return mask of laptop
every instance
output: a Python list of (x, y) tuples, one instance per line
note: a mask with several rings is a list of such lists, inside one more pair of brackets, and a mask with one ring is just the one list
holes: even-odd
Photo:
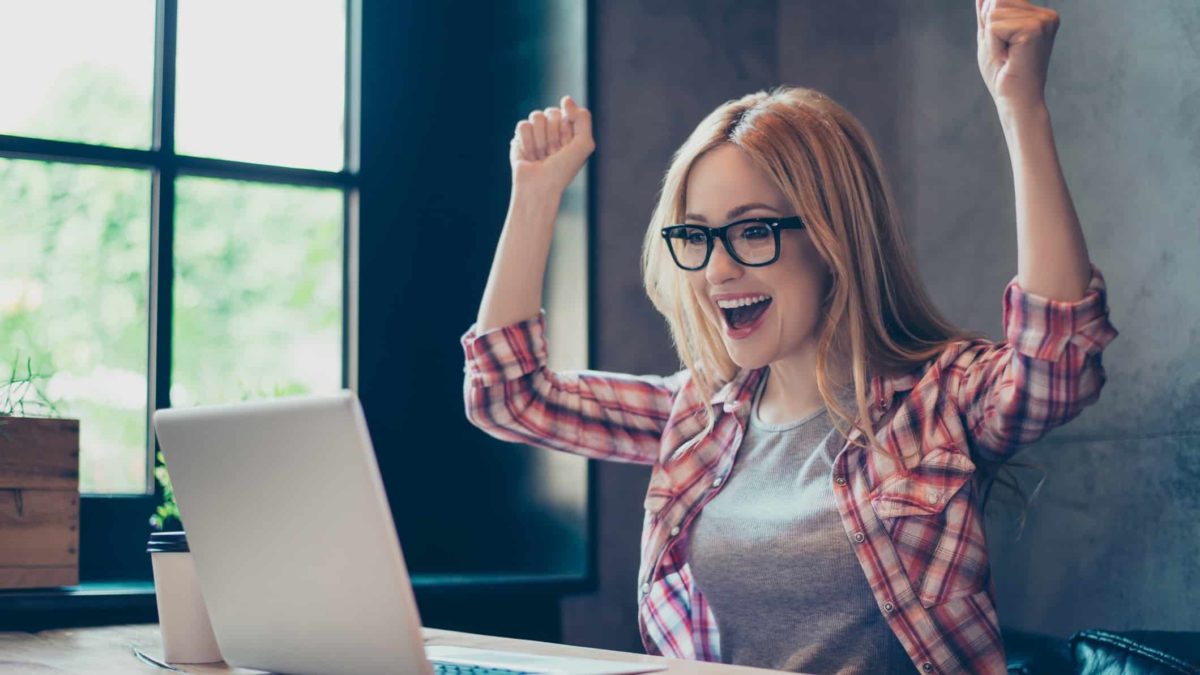
[(171, 478), (213, 630), (227, 664), (296, 675), (333, 675), (469, 673), (552, 673), (619, 675), (664, 670), (663, 665), (558, 657), (463, 647), (424, 646), (418, 611), (361, 406), (352, 391), (332, 394), (157, 411), (152, 420)]

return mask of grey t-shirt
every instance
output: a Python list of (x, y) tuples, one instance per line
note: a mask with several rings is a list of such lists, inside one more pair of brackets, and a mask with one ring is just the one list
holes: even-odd
[(750, 421), (726, 486), (702, 510), (691, 527), (688, 560), (696, 584), (709, 602), (717, 623), (722, 662), (808, 673), (912, 673), (916, 669), (880, 612), (842, 524), (832, 490), (832, 462), (843, 444), (825, 408), (803, 419), (780, 425), (768, 425), (759, 419), (760, 386), (750, 414)]

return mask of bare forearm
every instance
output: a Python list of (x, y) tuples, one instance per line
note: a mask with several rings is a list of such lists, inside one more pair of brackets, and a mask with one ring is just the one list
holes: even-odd
[(537, 316), (541, 306), (545, 272), (555, 223), (561, 200), (561, 194), (522, 191), (514, 187), (507, 215), (478, 314), (476, 332), (481, 333)]
[(1016, 111), (1001, 109), (1000, 114), (1012, 165), (1015, 191), (1018, 250), (1018, 282), (1024, 290), (1055, 300), (1074, 301), (1083, 297), (1090, 277), (1089, 259), (1083, 233), (1057, 155), (1048, 109), (1042, 105)]

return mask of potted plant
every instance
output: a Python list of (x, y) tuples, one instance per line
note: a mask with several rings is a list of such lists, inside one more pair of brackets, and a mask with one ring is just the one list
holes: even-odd
[(155, 511), (150, 518), (150, 524), (157, 531), (168, 530), (167, 525), (173, 523), (176, 529), (182, 529), (181, 519), (163, 455), (160, 451), (156, 453), (157, 461), (154, 470), (154, 474), (162, 489), (162, 503), (156, 507)]
[(19, 373), (19, 361), (14, 361), (8, 381), (0, 381), (0, 589), (35, 588), (77, 585), (79, 576), (79, 420), (63, 418), (40, 384), (48, 375), (34, 373), (31, 362), (27, 359), (25, 375)]

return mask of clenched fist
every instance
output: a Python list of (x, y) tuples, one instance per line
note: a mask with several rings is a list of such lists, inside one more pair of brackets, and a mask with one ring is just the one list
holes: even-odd
[(1044, 103), (1044, 92), (1050, 55), (1055, 35), (1059, 25), (1059, 15), (1054, 10), (1034, 5), (1027, 0), (974, 0), (977, 14), (977, 56), (981, 73), (988, 89), (998, 107), (1025, 108)]
[(572, 181), (595, 148), (592, 132), (591, 115), (587, 109), (577, 105), (570, 96), (563, 96), (560, 107), (552, 107), (532, 112), (527, 119), (518, 123), (510, 147), (510, 163), (512, 168), (514, 187), (533, 192), (560, 195)]

